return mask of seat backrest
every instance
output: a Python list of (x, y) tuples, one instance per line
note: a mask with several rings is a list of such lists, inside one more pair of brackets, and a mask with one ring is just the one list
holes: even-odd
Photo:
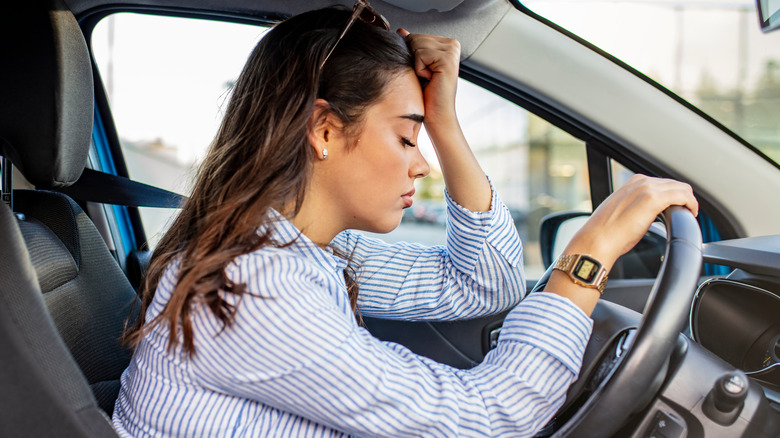
[(81, 372), (50, 318), (25, 244), (14, 216), (5, 204), (0, 203), (0, 300), (0, 418), (0, 437), (116, 437), (106, 415), (98, 406)]
[[(101, 408), (110, 416), (118, 392), (120, 375), (129, 362), (130, 352), (120, 344), (120, 337), (131, 307), (139, 302), (135, 292), (90, 220), (78, 205), (65, 195), (40, 190), (66, 187), (78, 179), (86, 164), (91, 140), (94, 97), (91, 60), (84, 37), (74, 17), (61, 0), (38, 0), (27, 2), (16, 2), (9, 13), (0, 14), (0, 66), (0, 155), (9, 158), (31, 184), (39, 190), (14, 192), (14, 210), (19, 213), (14, 220), (25, 244), (29, 267), (36, 273), (38, 292), (48, 311), (48, 324), (53, 326), (83, 373), (80, 382), (62, 381), (62, 385), (85, 385), (84, 375)], [(19, 388), (0, 387), (0, 398), (25, 396)], [(12, 356), (0, 357), (0, 368), (16, 359)], [(15, 327), (22, 330), (39, 330), (38, 325)], [(27, 306), (25, 301), (15, 300), (10, 305)], [(0, 265), (15, 261), (0, 258)], [(57, 366), (57, 362), (47, 362), (47, 366)], [(17, 252), (7, 257), (21, 257)]]
[(125, 323), (131, 311), (138, 312), (140, 305), (135, 291), (107, 248), (101, 236), (83, 210), (71, 199), (60, 193), (36, 190), (21, 190), (14, 193), (14, 211), (24, 214), (16, 219), (28, 248), (31, 263), (36, 273), (41, 291), (53, 323), (84, 374), (101, 408), (111, 415), (120, 387), (120, 376), (130, 361), (130, 351), (121, 345), (120, 341)]

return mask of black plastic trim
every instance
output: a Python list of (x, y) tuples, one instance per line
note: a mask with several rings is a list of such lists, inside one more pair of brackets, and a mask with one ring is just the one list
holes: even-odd
[(708, 243), (703, 246), (704, 259), (706, 262), (738, 268), (755, 274), (773, 276), (780, 276), (780, 235), (770, 235)]
[(603, 149), (595, 145), (596, 140), (586, 143), (586, 149), (592, 208), (594, 210), (612, 193), (613, 189), (612, 174), (609, 156), (604, 153)]

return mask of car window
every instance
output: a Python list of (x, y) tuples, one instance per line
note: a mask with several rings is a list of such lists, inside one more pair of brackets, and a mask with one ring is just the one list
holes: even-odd
[[(95, 58), (106, 90), (130, 176), (134, 179), (187, 195), (194, 170), (216, 132), (231, 88), (252, 48), (265, 31), (262, 27), (188, 19), (123, 13), (110, 16), (97, 23), (91, 40)], [(462, 126), (475, 154), (510, 211), (524, 243), (526, 271), (529, 278), (537, 278), (543, 271), (538, 244), (539, 222), (546, 214), (566, 210), (591, 211), (590, 196), (584, 143), (525, 109), (465, 80), (458, 83), (457, 110)], [(399, 228), (383, 238), (389, 241), (411, 241), (428, 245), (443, 244), (445, 240), (444, 184), (435, 154), (426, 134), (421, 132), (417, 143), (431, 166), (431, 174), (416, 183), (415, 205), (407, 211)], [(175, 210), (141, 209), (141, 215), (151, 248), (159, 239)]]
[(624, 185), (635, 173), (631, 171), (618, 161), (610, 158), (610, 168), (612, 181), (612, 185), (613, 191), (618, 189)]
[[(197, 163), (203, 156), (220, 122), (233, 80), (238, 76), (249, 53), (266, 29), (261, 27), (204, 20), (167, 17), (128, 13), (107, 16), (95, 26), (91, 39), (91, 45), (109, 102), (130, 178), (182, 194), (188, 194)], [(155, 245), (175, 211), (155, 208), (139, 208), (151, 248)]]
[(524, 5), (621, 60), (682, 97), (743, 138), (776, 162), (780, 161), (780, 81), (780, 32), (762, 34), (758, 25), (754, 0), (646, 0), (618, 2), (609, 0), (524, 0)]

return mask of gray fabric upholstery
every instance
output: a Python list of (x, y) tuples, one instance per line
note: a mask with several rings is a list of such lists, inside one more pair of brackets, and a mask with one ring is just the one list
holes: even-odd
[[(120, 338), (131, 307), (138, 311), (137, 296), (89, 218), (73, 200), (59, 193), (27, 190), (14, 192), (14, 208), (24, 215), (17, 220), (3, 203), (0, 227), (0, 355), (0, 436), (67, 436), (82, 437), (116, 436), (108, 421), (119, 389), (119, 377), (129, 362), (130, 352), (121, 346)], [(40, 189), (66, 187), (77, 180), (85, 167), (90, 146), (94, 100), (91, 63), (87, 47), (77, 21), (60, 0), (39, 0), (16, 3), (0, 17), (0, 121), (0, 155), (10, 158), (27, 180)]]
[(78, 273), (78, 265), (62, 243), (50, 229), (34, 218), (30, 217), (19, 223), (23, 235), (27, 237), (28, 249), (39, 283), (42, 293), (49, 292), (58, 286), (75, 278)]
[(32, 265), (38, 275), (45, 302), (54, 324), (92, 387), (99, 404), (109, 415), (112, 411), (119, 387), (119, 378), (129, 362), (130, 351), (119, 344), (125, 322), (133, 309), (135, 317), (140, 306), (136, 293), (110, 253), (92, 222), (75, 202), (66, 196), (56, 192), (22, 190), (14, 192), (15, 210), (25, 215), (25, 220), (20, 224), (27, 246), (30, 250)]
[(29, 182), (39, 188), (52, 188), (68, 186), (77, 180), (85, 166), (90, 145), (93, 115), (94, 91), (90, 59), (85, 40), (75, 19), (60, 0), (14, 2), (12, 8), (0, 15), (0, 66), (0, 133), (0, 155), (8, 156)]
[(116, 437), (106, 414), (99, 409), (82, 374), (49, 317), (25, 243), (17, 226), (16, 219), (5, 204), (0, 203), (0, 299), (0, 350), (2, 354), (0, 361), (0, 437)]

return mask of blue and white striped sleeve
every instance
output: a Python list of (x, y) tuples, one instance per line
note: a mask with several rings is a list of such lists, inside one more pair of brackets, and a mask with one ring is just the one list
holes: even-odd
[(483, 363), (470, 370), (459, 370), (417, 355), (400, 345), (377, 340), (356, 324), (350, 310), (333, 301), (321, 271), (301, 260), (280, 254), (243, 259), (241, 280), (248, 280), (248, 292), (236, 300), (235, 322), (225, 327), (205, 310), (195, 315), (197, 353), (191, 364), (200, 384), (220, 394), (225, 393), (260, 402), (265, 406), (356, 436), (390, 437), (407, 436), (446, 437), (531, 437), (554, 413), (563, 401), (567, 387), (577, 374), (581, 355), (590, 332), (590, 320), (567, 300), (544, 292), (531, 296), (509, 313), (496, 349), (490, 352)]
[(526, 292), (522, 259), (522, 245), (509, 211), (493, 190), (491, 210), (483, 212), (472, 212), (457, 204), (447, 195), (447, 235), (446, 246), (427, 247), (412, 243), (389, 244), (354, 232), (346, 231), (337, 236), (332, 244), (351, 257), (357, 268), (357, 280), (360, 287), (358, 302), (363, 315), (386, 318), (428, 320), (446, 320), (476, 317), (505, 310), (517, 304)]

